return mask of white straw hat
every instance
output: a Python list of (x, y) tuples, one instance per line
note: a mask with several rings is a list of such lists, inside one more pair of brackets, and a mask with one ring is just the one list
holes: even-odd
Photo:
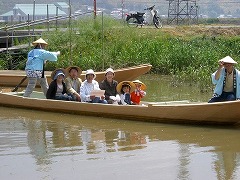
[(221, 62), (233, 64), (237, 64), (237, 62), (233, 60), (230, 56), (228, 56), (224, 57), (224, 58), (219, 60), (219, 62)]

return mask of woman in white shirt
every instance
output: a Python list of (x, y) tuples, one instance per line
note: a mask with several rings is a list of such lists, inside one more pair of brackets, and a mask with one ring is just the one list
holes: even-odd
[(94, 90), (100, 90), (99, 85), (99, 83), (95, 80), (96, 76), (93, 70), (91, 69), (90, 69), (86, 71), (86, 74), (85, 78), (86, 78), (82, 84), (81, 83), (80, 92), (81, 101), (83, 102), (98, 103), (102, 103), (107, 104), (107, 101), (106, 101), (104, 96), (98, 97), (94, 96), (96, 95), (91, 95), (91, 92)]

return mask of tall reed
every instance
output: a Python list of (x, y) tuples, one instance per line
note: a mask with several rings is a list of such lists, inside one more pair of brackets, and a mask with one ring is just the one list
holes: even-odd
[(52, 50), (60, 50), (62, 54), (57, 64), (49, 63), (47, 68), (52, 69), (56, 67), (65, 67), (71, 64), (80, 66), (84, 70), (90, 68), (97, 70), (103, 70), (110, 66), (116, 68), (125, 67), (145, 63), (153, 64), (152, 73), (169, 74), (174, 75), (177, 80), (186, 80), (193, 83), (199, 82), (201, 87), (210, 84), (210, 74), (216, 70), (218, 60), (228, 55), (232, 56), (235, 60), (240, 62), (240, 37), (236, 35), (228, 37), (218, 33), (212, 34), (208, 38), (207, 32), (200, 28), (183, 27), (156, 29), (152, 27), (146, 28), (129, 28), (123, 22), (114, 20), (110, 18), (104, 17), (104, 21), (100, 18), (93, 20), (90, 18), (81, 19), (75, 22), (72, 27), (63, 32), (59, 30), (43, 35), (47, 38)]

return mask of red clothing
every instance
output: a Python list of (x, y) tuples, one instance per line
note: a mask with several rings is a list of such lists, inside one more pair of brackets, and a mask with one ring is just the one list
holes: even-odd
[(139, 105), (142, 97), (143, 97), (139, 92), (133, 91), (131, 94), (131, 100), (133, 104)]

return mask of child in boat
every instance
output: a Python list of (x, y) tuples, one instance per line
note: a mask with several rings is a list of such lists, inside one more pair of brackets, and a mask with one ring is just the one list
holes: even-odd
[(132, 81), (135, 85), (136, 88), (135, 89), (131, 94), (131, 98), (132, 104), (137, 105), (139, 105), (141, 100), (141, 98), (143, 98), (146, 94), (145, 89), (146, 91), (146, 85), (139, 80), (134, 80), (136, 81)]
[(46, 95), (47, 99), (52, 99), (61, 100), (72, 101), (73, 99), (73, 97), (72, 96), (67, 94), (66, 87), (65, 82), (64, 84), (65, 70), (63, 69), (56, 69), (56, 70), (52, 72), (51, 77), (53, 80), (50, 84), (49, 88)]
[(120, 104), (125, 105), (130, 105), (132, 104), (131, 99), (131, 95), (130, 95), (133, 90), (134, 90), (135, 86), (135, 84), (133, 82), (129, 81), (124, 81), (120, 82), (117, 86), (117, 90), (120, 95)]

